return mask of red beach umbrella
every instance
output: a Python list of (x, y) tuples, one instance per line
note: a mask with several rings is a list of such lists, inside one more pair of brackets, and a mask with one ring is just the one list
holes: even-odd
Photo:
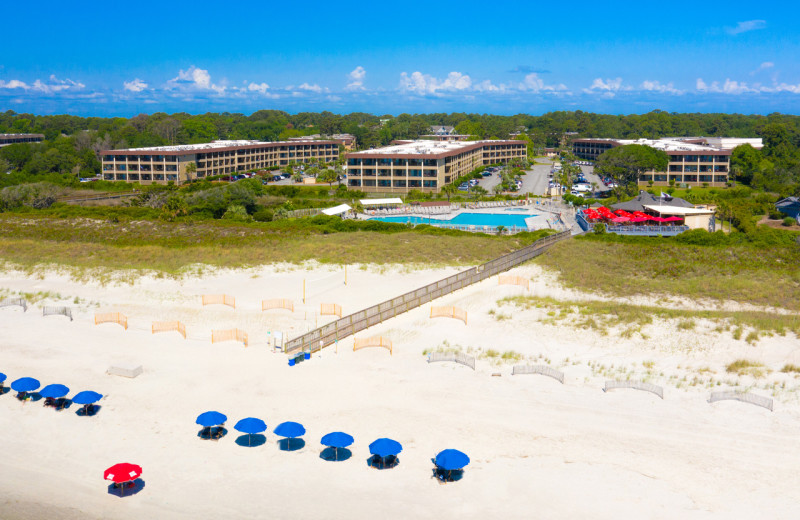
[(118, 484), (135, 480), (137, 478), (141, 475), (142, 471), (141, 467), (137, 465), (128, 463), (118, 463), (104, 471), (104, 479), (112, 481)]

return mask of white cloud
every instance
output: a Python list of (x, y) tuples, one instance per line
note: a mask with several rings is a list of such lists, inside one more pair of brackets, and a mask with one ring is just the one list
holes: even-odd
[(759, 67), (752, 71), (750, 74), (752, 76), (766, 70), (774, 68), (775, 64), (772, 62), (767, 61), (760, 64)]
[(764, 20), (751, 20), (747, 21), (738, 22), (736, 27), (729, 27), (724, 30), (731, 35), (736, 35), (747, 32), (757, 30), (765, 29), (767, 26), (767, 22)]
[(180, 70), (178, 76), (168, 81), (167, 84), (167, 89), (206, 91), (210, 90), (216, 92), (221, 95), (225, 92), (226, 87), (212, 83), (210, 75), (207, 70), (198, 68), (193, 65), (187, 70)]
[(25, 91), (30, 91), (39, 92), (47, 94), (51, 94), (69, 90), (79, 90), (85, 88), (84, 84), (70, 79), (60, 80), (55, 75), (51, 75), (47, 81), (36, 80), (30, 85), (20, 80), (0, 81), (0, 88), (9, 89), (21, 89)]
[(656, 81), (645, 80), (640, 87), (641, 90), (662, 93), (677, 94), (677, 95), (685, 93), (684, 91), (675, 88), (672, 82), (665, 84), (663, 84), (656, 80)]
[(15, 89), (20, 88), (26, 90), (30, 88), (27, 84), (23, 82), (18, 80), (14, 80), (6, 81), (0, 80), (0, 88), (9, 89)]
[(354, 70), (349, 73), (348, 76), (350, 80), (346, 87), (346, 90), (364, 90), (363, 82), (366, 75), (365, 69), (361, 66), (357, 66)]
[(125, 90), (137, 93), (142, 91), (148, 88), (148, 84), (139, 78), (135, 78), (134, 80), (127, 82), (123, 82), (124, 88)]
[(764, 89), (758, 88), (750, 87), (745, 83), (727, 79), (721, 85), (719, 82), (715, 81), (710, 84), (708, 84), (698, 77), (696, 84), (697, 91), (705, 92), (720, 93), (736, 95), (746, 93), (757, 92)]
[(539, 77), (537, 73), (531, 73), (526, 75), (522, 83), (518, 86), (518, 90), (535, 92), (536, 93), (544, 91), (564, 91), (568, 90), (564, 84), (552, 85), (548, 85)]
[(444, 80), (439, 79), (427, 74), (416, 71), (409, 76), (406, 72), (401, 72), (400, 88), (401, 90), (413, 92), (419, 94), (437, 94), (438, 91), (461, 91), (469, 89), (472, 85), (472, 81), (470, 76), (457, 72), (450, 72)]
[(317, 93), (321, 93), (324, 89), (317, 84), (313, 84), (303, 83), (297, 87), (298, 89), (303, 90), (309, 91)]
[(592, 94), (600, 93), (605, 98), (611, 98), (615, 97), (616, 93), (620, 91), (627, 91), (632, 90), (632, 87), (624, 85), (622, 78), (618, 78), (612, 79), (603, 80), (602, 78), (596, 78), (592, 83), (590, 87), (583, 89), (583, 93)]
[(266, 94), (267, 90), (270, 88), (269, 85), (264, 82), (257, 84), (252, 82), (247, 86), (247, 90), (253, 92), (258, 92), (262, 94)]

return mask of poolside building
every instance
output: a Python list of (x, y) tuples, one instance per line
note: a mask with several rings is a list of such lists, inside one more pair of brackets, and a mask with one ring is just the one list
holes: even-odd
[(687, 138), (642, 139), (634, 140), (587, 138), (575, 139), (572, 144), (573, 154), (582, 159), (593, 160), (606, 151), (619, 146), (634, 144), (645, 145), (665, 152), (669, 157), (668, 170), (661, 172), (644, 172), (639, 179), (639, 185), (667, 186), (672, 182), (677, 185), (722, 187), (727, 184), (730, 170), (730, 159), (732, 151), (736, 146), (748, 144), (757, 149), (763, 148), (762, 140), (758, 138)]
[(12, 144), (25, 143), (36, 143), (44, 141), (44, 134), (0, 134), (0, 147), (7, 146)]
[[(197, 178), (285, 166), (291, 163), (324, 162), (333, 162), (339, 158), (339, 143), (335, 141), (312, 140), (285, 142), (265, 142), (241, 140), (222, 140), (209, 143), (185, 145), (113, 150), (102, 151), (102, 174), (104, 180), (165, 184), (170, 181), (178, 183)], [(196, 173), (187, 173), (186, 168), (192, 162), (196, 167)]]
[(441, 141), (417, 140), (380, 148), (346, 154), (347, 182), (348, 187), (367, 192), (392, 193), (406, 193), (411, 190), (437, 193), (447, 184), (481, 166), (509, 162), (514, 159), (521, 159), (527, 156), (526, 141), (502, 140), (474, 141)]

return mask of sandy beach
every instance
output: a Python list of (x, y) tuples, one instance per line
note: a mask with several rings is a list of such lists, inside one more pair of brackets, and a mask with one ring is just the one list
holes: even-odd
[[(12, 381), (24, 375), (70, 387), (70, 395), (91, 389), (105, 396), (95, 417), (78, 417), (76, 404), (59, 413), (36, 402), (19, 402), (11, 391), (0, 397), (0, 518), (132, 519), (145, 518), (576, 518), (799, 518), (798, 479), (800, 415), (796, 378), (777, 373), (785, 363), (800, 364), (794, 335), (766, 337), (755, 346), (700, 326), (694, 331), (676, 331), (671, 323), (656, 321), (645, 336), (625, 337), (550, 323), (540, 309), (498, 308), (499, 298), (523, 294), (576, 297), (532, 264), (510, 272), (533, 280), (530, 293), (517, 286), (499, 286), (496, 277), (436, 301), (436, 305), (456, 305), (468, 311), (468, 324), (445, 318), (429, 319), (429, 304), (366, 331), (392, 339), (393, 354), (379, 347), (354, 351), (351, 337), (292, 368), (286, 356), (268, 347), (267, 332), (281, 331), (292, 337), (334, 319), (318, 314), (320, 303), (340, 303), (345, 315), (454, 273), (458, 270), (349, 266), (345, 285), (342, 267), (272, 266), (178, 279), (143, 277), (132, 283), (102, 284), (52, 272), (36, 276), (0, 271), (0, 287), (6, 295), (33, 294), (27, 313), (18, 307), (0, 308), (0, 370)], [(772, 411), (735, 400), (709, 404), (709, 386), (676, 384), (708, 370), (724, 383), (753, 384), (753, 393), (773, 396), (749, 379), (729, 381), (723, 366), (741, 357), (761, 361), (783, 385)], [(102, 471), (120, 461), (142, 465), (144, 489), (124, 499), (110, 494)], [(458, 448), (472, 459), (460, 482), (441, 484), (432, 477), (431, 458), (444, 448)], [(601, 391), (611, 371), (623, 369), (625, 376), (643, 377), (647, 365), (653, 382), (664, 386), (664, 399), (636, 390)], [(399, 466), (381, 471), (367, 466), (368, 444), (383, 436), (403, 443)], [(355, 437), (350, 459), (331, 463), (320, 458), (320, 437), (341, 430)], [(195, 417), (208, 409), (227, 414), (228, 435), (217, 442), (199, 439)], [(298, 421), (307, 428), (304, 448), (292, 452), (280, 451), (272, 429), (283, 421)], [(251, 416), (263, 419), (269, 427), (264, 445), (249, 447), (237, 445), (236, 420)], [(476, 370), (452, 363), (427, 363), (424, 351), (455, 347), (477, 358)], [(564, 384), (543, 376), (510, 374), (513, 364), (547, 363), (565, 373)], [(234, 342), (211, 344), (211, 330), (234, 327), (247, 331), (250, 347)], [(175, 333), (151, 334), (152, 321), (179, 320), (186, 324), (187, 340)], [(143, 374), (133, 379), (105, 374), (112, 363), (142, 364)], [(129, 329), (112, 323), (94, 325), (95, 312), (121, 312), (128, 316)], [(261, 311), (262, 299), (292, 298), (296, 311)], [(235, 295), (236, 309), (220, 305), (201, 306), (201, 294)], [(42, 305), (70, 305), (75, 317), (42, 316)], [(508, 362), (486, 355), (489, 349), (518, 352), (520, 359)]]

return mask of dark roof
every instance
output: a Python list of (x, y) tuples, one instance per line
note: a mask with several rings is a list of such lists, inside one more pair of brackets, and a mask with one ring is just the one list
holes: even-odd
[(776, 208), (785, 207), (787, 208), (795, 206), (800, 205), (800, 198), (796, 197), (788, 197), (775, 203)]
[(642, 190), (637, 197), (629, 201), (618, 203), (611, 206), (615, 211), (621, 209), (627, 211), (644, 211), (644, 205), (658, 205), (659, 203), (672, 206), (694, 208), (693, 204), (683, 199), (676, 197), (671, 197), (668, 199), (662, 199)]

